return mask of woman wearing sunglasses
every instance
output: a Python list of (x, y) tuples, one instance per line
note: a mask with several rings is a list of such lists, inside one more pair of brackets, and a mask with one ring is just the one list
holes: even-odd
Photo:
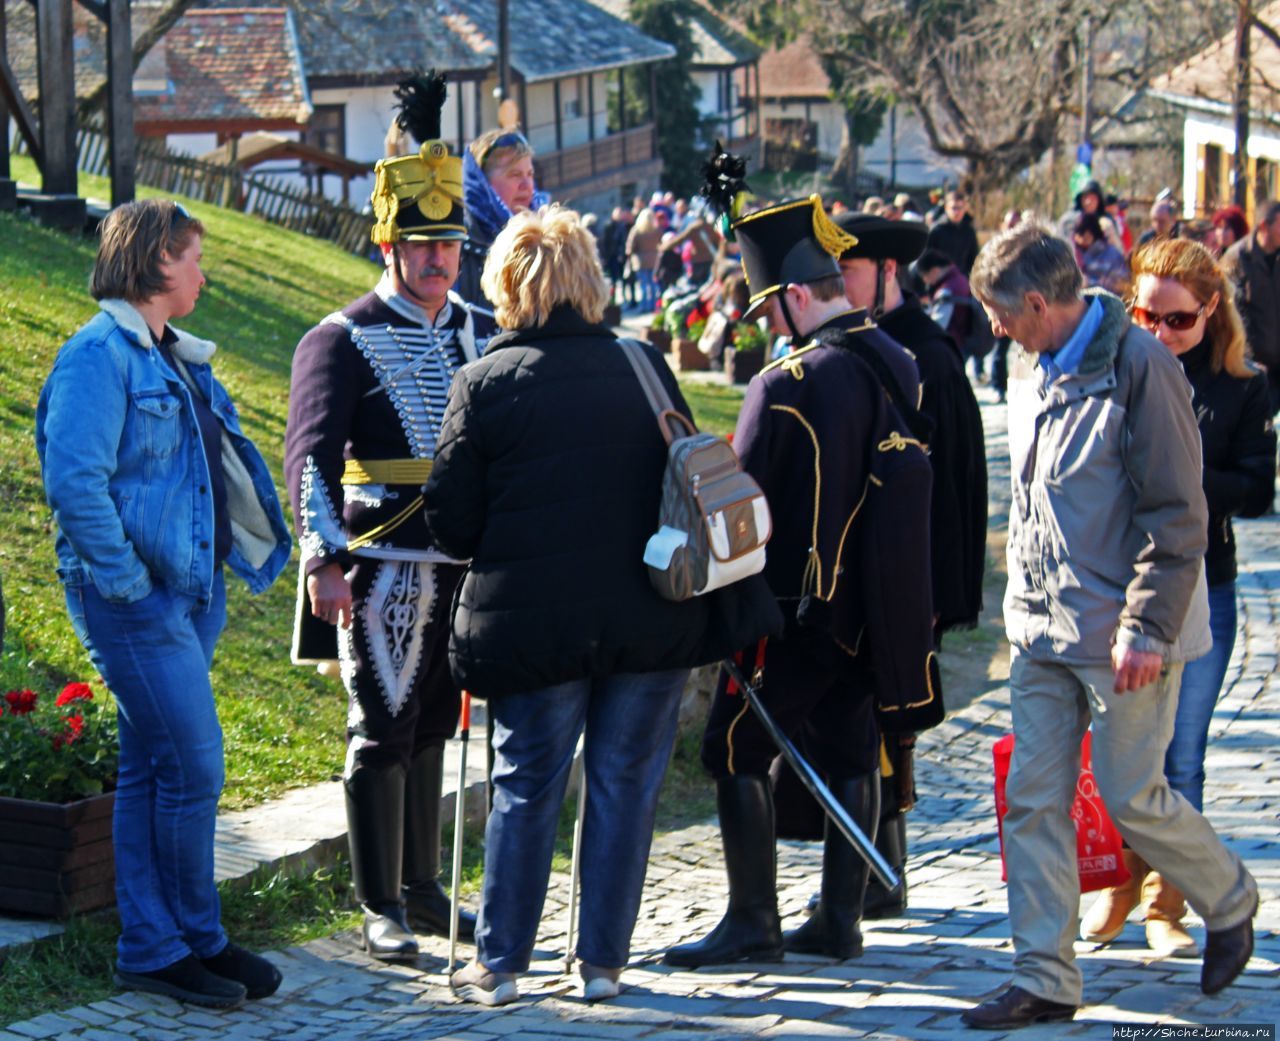
[(236, 409), (210, 368), (215, 345), (174, 329), (170, 322), (192, 313), (205, 281), (200, 265), (204, 226), (179, 205), (163, 199), (118, 206), (105, 220), (89, 290), (101, 309), (61, 349), (39, 399), (35, 428), (45, 490), (58, 528), (56, 552), (72, 625), (118, 706), (120, 754), (112, 825), (120, 925), (115, 980), (123, 988), (154, 992), (195, 1004), (224, 1008), (273, 994), (282, 978), (272, 963), (227, 941), (214, 882), (214, 820), (224, 777), (222, 736), (209, 675), (216, 643), (227, 621), (224, 563), (257, 594), (268, 587), (286, 564), (292, 544), (266, 463), (241, 429)]
[[(1205, 755), (1210, 721), (1224, 679), (1236, 636), (1235, 547), (1231, 517), (1256, 517), (1270, 509), (1274, 492), (1276, 446), (1265, 375), (1245, 359), (1245, 336), (1228, 281), (1208, 250), (1192, 240), (1163, 238), (1138, 249), (1132, 257), (1133, 298), (1130, 310), (1134, 322), (1150, 331), (1181, 360), (1192, 389), (1203, 449), (1203, 485), (1209, 509), (1209, 540), (1205, 561), (1213, 645), (1207, 656), (1185, 664), (1171, 742), (1164, 770), (1171, 786), (1198, 810), (1202, 809)], [(1199, 950), (1180, 922), (1186, 912), (1182, 894), (1131, 850), (1124, 851), (1130, 882), (1104, 891), (1081, 925), (1083, 939), (1105, 943), (1121, 933), (1127, 916), (1141, 900), (1147, 900), (1146, 934), (1149, 947), (1165, 956), (1195, 957)]]

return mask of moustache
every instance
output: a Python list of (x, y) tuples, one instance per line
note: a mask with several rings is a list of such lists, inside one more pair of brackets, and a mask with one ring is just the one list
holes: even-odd
[(420, 269), (419, 273), (419, 277), (424, 278), (434, 277), (447, 278), (451, 277), (451, 273), (447, 267), (431, 265), (427, 265)]

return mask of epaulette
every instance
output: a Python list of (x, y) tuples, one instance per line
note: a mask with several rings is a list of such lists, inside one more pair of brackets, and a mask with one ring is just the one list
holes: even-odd
[(822, 344), (811, 344), (770, 363), (762, 368), (760, 375), (764, 375), (774, 369), (780, 369), (787, 372), (797, 380), (802, 380), (804, 376), (803, 362), (800, 357)]

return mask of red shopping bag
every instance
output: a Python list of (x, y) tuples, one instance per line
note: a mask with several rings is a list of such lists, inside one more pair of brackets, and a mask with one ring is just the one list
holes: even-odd
[[(1070, 811), (1076, 829), (1078, 869), (1082, 893), (1120, 885), (1130, 877), (1121, 855), (1122, 837), (1106, 810), (1092, 773), (1091, 748), (1091, 731), (1086, 731), (1081, 746), (1081, 769), (1077, 782), (1076, 797)], [(1003, 820), (1007, 809), (1006, 786), (1014, 745), (1014, 736), (1010, 734), (998, 739), (993, 748), (995, 767), (995, 802), (1002, 863), (1002, 880), (1007, 881), (1003, 832)]]

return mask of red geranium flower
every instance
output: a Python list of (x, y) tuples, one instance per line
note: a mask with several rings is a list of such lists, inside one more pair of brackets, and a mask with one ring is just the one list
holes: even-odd
[(82, 736), (84, 729), (84, 717), (78, 714), (65, 717), (66, 730), (62, 733), (55, 735), (53, 739), (53, 745), (55, 749), (59, 749), (66, 745), (70, 745)]
[(67, 684), (57, 698), (55, 704), (60, 707), (75, 701), (90, 701), (93, 697), (92, 689), (88, 684), (80, 682), (73, 682)]
[(37, 695), (30, 689), (8, 691), (4, 696), (14, 715), (24, 715), (34, 711), (37, 699)]

